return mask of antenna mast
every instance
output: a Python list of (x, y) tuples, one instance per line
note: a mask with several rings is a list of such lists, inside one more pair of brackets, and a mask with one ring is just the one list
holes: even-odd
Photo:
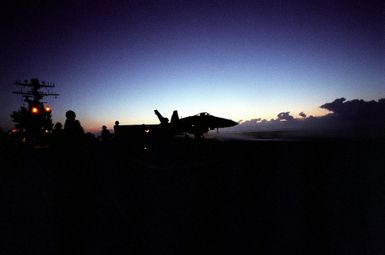
[(29, 88), (31, 89), (27, 91), (20, 90), (22, 91), (13, 91), (14, 95), (15, 94), (21, 95), (24, 99), (24, 101), (28, 103), (29, 105), (34, 104), (41, 104), (40, 100), (47, 96), (54, 96), (56, 99), (58, 95), (60, 94), (48, 92), (50, 91), (44, 92), (40, 91), (41, 87), (46, 89), (55, 87), (55, 83), (47, 83), (43, 81), (41, 82), (40, 83), (38, 79), (31, 79), (30, 83), (28, 80), (24, 80), (24, 82), (19, 81), (15, 82), (16, 87), (17, 86)]

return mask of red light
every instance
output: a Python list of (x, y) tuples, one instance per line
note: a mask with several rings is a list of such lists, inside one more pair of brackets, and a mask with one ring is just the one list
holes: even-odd
[(36, 107), (32, 107), (31, 111), (33, 112), (31, 113), (37, 114), (39, 111), (40, 110)]

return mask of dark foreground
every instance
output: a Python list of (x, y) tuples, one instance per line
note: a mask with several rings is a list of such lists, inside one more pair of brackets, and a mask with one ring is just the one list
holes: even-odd
[(25, 149), (3, 152), (1, 167), (1, 204), (0, 223), (1, 239), (0, 254), (237, 254), (385, 254), (385, 168), (384, 143), (369, 141), (237, 142), (177, 140), (167, 145), (158, 145), (142, 150), (125, 145), (94, 145), (69, 151), (62, 149)]

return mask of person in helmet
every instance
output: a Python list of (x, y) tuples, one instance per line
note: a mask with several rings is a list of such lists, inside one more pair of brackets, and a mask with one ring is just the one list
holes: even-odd
[(101, 135), (100, 138), (101, 142), (105, 142), (103, 143), (110, 141), (111, 137), (111, 133), (110, 132), (104, 124), (102, 127)]
[(66, 120), (64, 126), (64, 130), (67, 136), (74, 138), (79, 138), (84, 136), (84, 131), (79, 121), (77, 120), (76, 119), (76, 115), (74, 111), (70, 110), (66, 112)]

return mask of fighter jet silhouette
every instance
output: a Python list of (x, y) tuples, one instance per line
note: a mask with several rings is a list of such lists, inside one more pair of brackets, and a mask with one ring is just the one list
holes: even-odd
[(222, 128), (231, 127), (237, 125), (238, 123), (229, 119), (213, 116), (206, 112), (203, 112), (196, 115), (190, 116), (183, 118), (179, 118), (178, 113), (176, 110), (172, 113), (171, 122), (166, 118), (161, 115), (158, 110), (154, 110), (154, 111), (158, 118), (161, 126), (167, 127), (176, 135), (186, 133), (193, 134), (197, 138), (201, 138), (206, 133), (211, 130)]
[(238, 124), (237, 122), (227, 119), (214, 116), (205, 112), (195, 115), (183, 118), (179, 118), (177, 111), (174, 111), (171, 118), (171, 121), (160, 114), (158, 110), (154, 110), (161, 124), (124, 125), (120, 125), (119, 121), (116, 121), (114, 128), (116, 138), (126, 140), (134, 141), (151, 140), (161, 138), (167, 138), (182, 135), (192, 134), (196, 138), (202, 138), (204, 134), (211, 130), (234, 126)]

